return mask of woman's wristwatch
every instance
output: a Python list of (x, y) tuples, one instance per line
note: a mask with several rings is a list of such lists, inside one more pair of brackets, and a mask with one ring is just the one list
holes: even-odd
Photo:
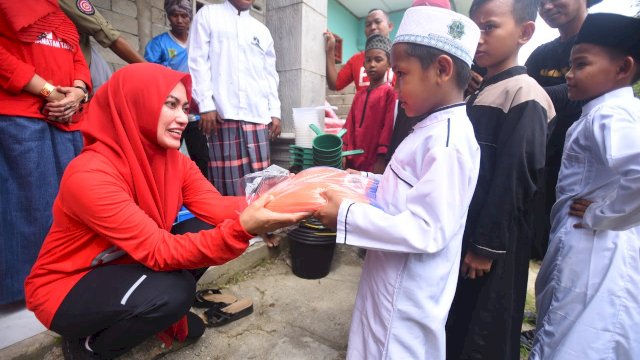
[(89, 98), (88, 94), (88, 90), (85, 87), (77, 85), (78, 86), (74, 86), (74, 88), (77, 88), (82, 90), (84, 94), (84, 98), (82, 99), (81, 103), (85, 103), (88, 102), (88, 98)]

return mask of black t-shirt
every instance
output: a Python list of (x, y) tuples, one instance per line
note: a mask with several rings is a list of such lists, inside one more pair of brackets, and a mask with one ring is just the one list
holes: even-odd
[(566, 83), (565, 76), (571, 67), (569, 62), (571, 49), (575, 41), (575, 37), (573, 37), (563, 42), (558, 38), (548, 43), (542, 45), (535, 49), (526, 62), (527, 71), (528, 75), (535, 79), (542, 87), (554, 86)]

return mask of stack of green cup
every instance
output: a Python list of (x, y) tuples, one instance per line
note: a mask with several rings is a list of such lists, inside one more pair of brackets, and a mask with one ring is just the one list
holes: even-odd
[(318, 135), (313, 139), (312, 146), (312, 154), (313, 164), (316, 166), (327, 166), (342, 169), (342, 158), (345, 156), (365, 153), (363, 150), (358, 150), (342, 151), (343, 144), (342, 137), (346, 132), (346, 129), (342, 129), (337, 135), (324, 133), (318, 128), (311, 123), (310, 128)]
[(312, 148), (306, 148), (295, 145), (290, 145), (290, 149), (289, 149), (291, 161), (290, 165), (294, 166), (298, 166), (304, 169), (314, 166)]

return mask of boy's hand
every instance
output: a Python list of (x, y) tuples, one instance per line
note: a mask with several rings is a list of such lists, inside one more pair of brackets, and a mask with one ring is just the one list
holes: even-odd
[(268, 128), (269, 130), (269, 137), (271, 141), (273, 141), (278, 137), (280, 136), (281, 132), (281, 121), (279, 118), (275, 117), (271, 117), (272, 122), (270, 123)]
[(378, 155), (376, 161), (375, 165), (374, 163), (373, 173), (378, 174), (383, 174), (386, 168), (386, 162), (385, 155)]
[[(580, 198), (573, 201), (570, 207), (569, 214), (572, 216), (580, 217), (578, 218), (582, 219), (587, 208), (594, 202), (589, 200)], [(573, 225), (574, 228), (583, 228), (584, 226), (581, 222)]]
[(321, 194), (327, 201), (326, 205), (319, 209), (314, 212), (313, 217), (317, 218), (325, 226), (332, 229), (337, 229), (337, 220), (339, 209), (344, 197), (341, 193), (335, 190), (328, 189), (321, 193)]
[(492, 259), (490, 259), (480, 255), (478, 255), (467, 249), (460, 271), (460, 276), (466, 279), (475, 279), (484, 275), (488, 273), (491, 269), (492, 263)]
[(224, 123), (224, 121), (219, 115), (217, 111), (211, 111), (209, 112), (201, 113), (200, 116), (201, 119), (198, 125), (203, 134), (210, 137), (212, 131), (216, 131), (218, 127), (218, 123)]

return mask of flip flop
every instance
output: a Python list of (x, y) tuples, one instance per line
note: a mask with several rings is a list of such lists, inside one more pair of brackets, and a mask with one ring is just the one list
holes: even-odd
[(205, 289), (196, 292), (193, 307), (200, 308), (225, 307), (237, 301), (238, 300), (236, 296), (232, 294), (224, 293), (217, 289)]
[(253, 306), (251, 298), (243, 298), (230, 305), (223, 308), (217, 308), (213, 307), (205, 311), (204, 315), (206, 318), (205, 325), (211, 327), (218, 327), (229, 323), (249, 315), (253, 312)]

